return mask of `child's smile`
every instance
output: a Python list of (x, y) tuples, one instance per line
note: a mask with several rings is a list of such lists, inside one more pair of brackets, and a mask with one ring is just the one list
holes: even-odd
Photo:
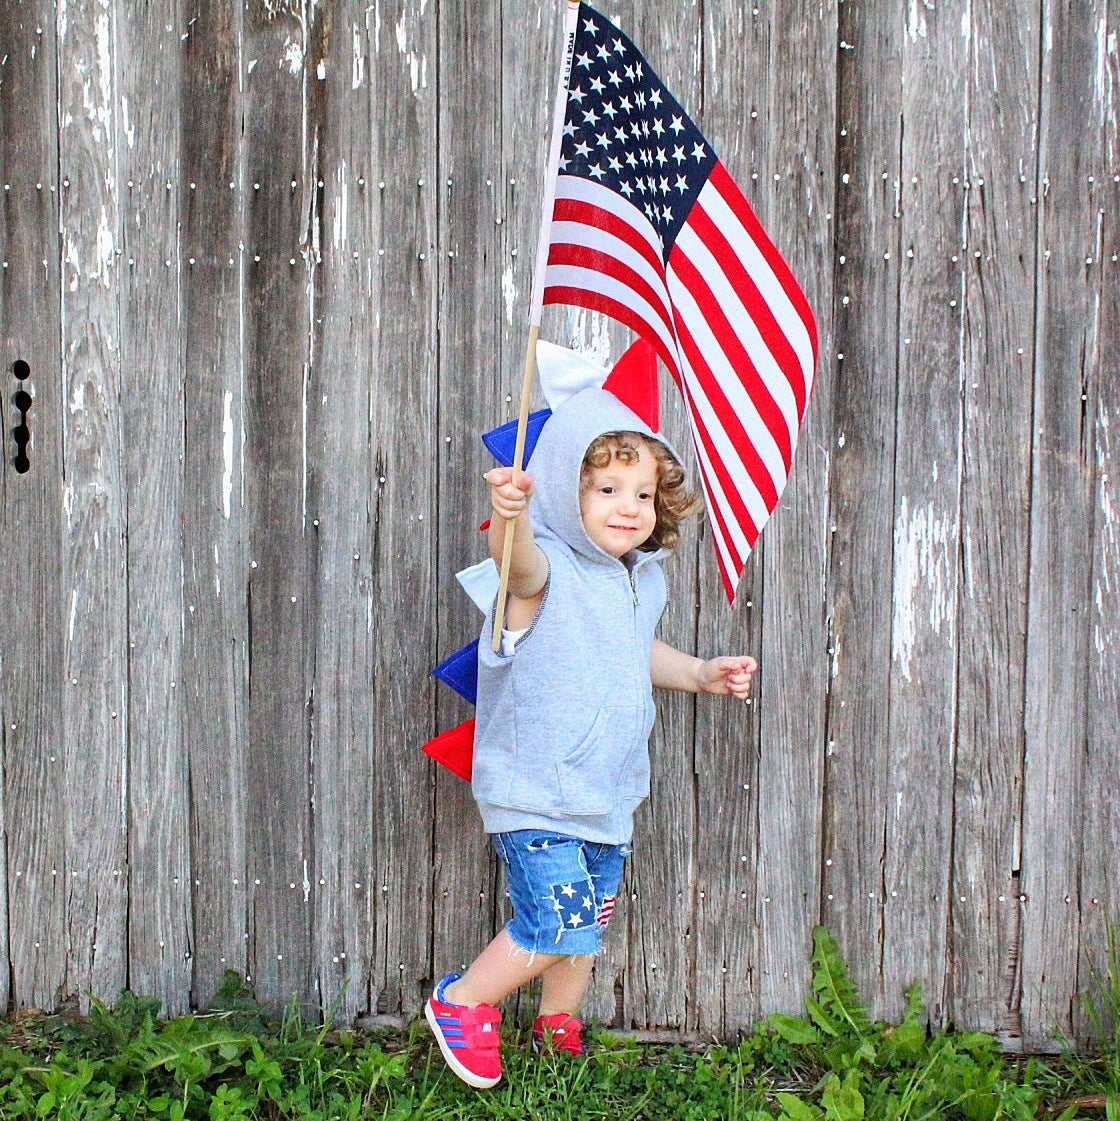
[(611, 556), (618, 558), (644, 544), (654, 531), (657, 519), (656, 502), (658, 467), (656, 460), (648, 451), (635, 461), (628, 463), (615, 459), (604, 468), (593, 468), (589, 482), (580, 492), (580, 509), (584, 528), (593, 542)]

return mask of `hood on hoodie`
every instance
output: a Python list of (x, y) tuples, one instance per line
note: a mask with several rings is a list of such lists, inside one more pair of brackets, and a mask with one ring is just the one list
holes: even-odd
[(576, 393), (557, 408), (542, 429), (528, 469), (535, 482), (535, 492), (530, 508), (532, 524), (536, 535), (556, 538), (580, 554), (594, 560), (613, 559), (590, 539), (582, 523), (579, 490), (581, 468), (586, 451), (593, 441), (605, 433), (618, 431), (635, 432), (664, 446), (679, 464), (680, 458), (670, 444), (655, 432), (613, 394), (600, 388), (589, 388)]

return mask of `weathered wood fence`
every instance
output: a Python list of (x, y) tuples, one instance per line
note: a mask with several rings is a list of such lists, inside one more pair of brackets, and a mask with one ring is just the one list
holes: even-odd
[[(71, 994), (154, 993), (174, 1012), (208, 1000), (231, 968), (271, 1001), (408, 1016), (437, 972), (469, 959), (499, 922), (505, 902), (465, 785), (429, 765), (418, 745), (468, 714), (428, 671), (478, 627), (452, 573), (482, 556), (481, 431), (513, 415), (561, 14), (554, 0), (5, 0), (0, 6), (1, 708), (0, 1005), (53, 1006)], [(1118, 10), (1104, 0), (603, 1), (698, 118), (804, 283), (822, 330), (820, 374), (790, 486), (748, 569), (734, 613), (724, 603), (702, 526), (672, 561), (667, 639), (701, 652), (749, 649), (762, 663), (755, 706), (668, 696), (655, 735), (655, 781), (611, 947), (598, 962), (592, 1012), (603, 1021), (727, 1033), (804, 999), (812, 925), (831, 927), (877, 1015), (896, 1016), (908, 983), (920, 978), (933, 1017), (1036, 1043), (1077, 1027), (1077, 995), (1104, 959), (1106, 916), (1120, 917), (1120, 659), (1120, 374)], [(556, 312), (545, 334), (616, 358), (625, 338), (594, 316)]]

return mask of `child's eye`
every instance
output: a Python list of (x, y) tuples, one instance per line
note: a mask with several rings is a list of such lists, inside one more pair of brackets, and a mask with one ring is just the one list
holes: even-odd
[(610, 485), (605, 485), (600, 488), (602, 494), (609, 495), (613, 495), (615, 492), (615, 488)]
[(652, 494), (648, 492), (641, 492), (638, 496), (641, 501), (647, 501), (653, 498)]

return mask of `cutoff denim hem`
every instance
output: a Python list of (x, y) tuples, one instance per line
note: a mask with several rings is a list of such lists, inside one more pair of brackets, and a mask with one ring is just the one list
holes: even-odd
[(630, 846), (602, 844), (547, 830), (529, 829), (492, 834), (492, 842), (505, 870), (506, 882), (514, 912), (505, 929), (516, 946), (529, 954), (542, 953), (570, 956), (593, 955), (600, 951), (602, 936), (610, 919)]

